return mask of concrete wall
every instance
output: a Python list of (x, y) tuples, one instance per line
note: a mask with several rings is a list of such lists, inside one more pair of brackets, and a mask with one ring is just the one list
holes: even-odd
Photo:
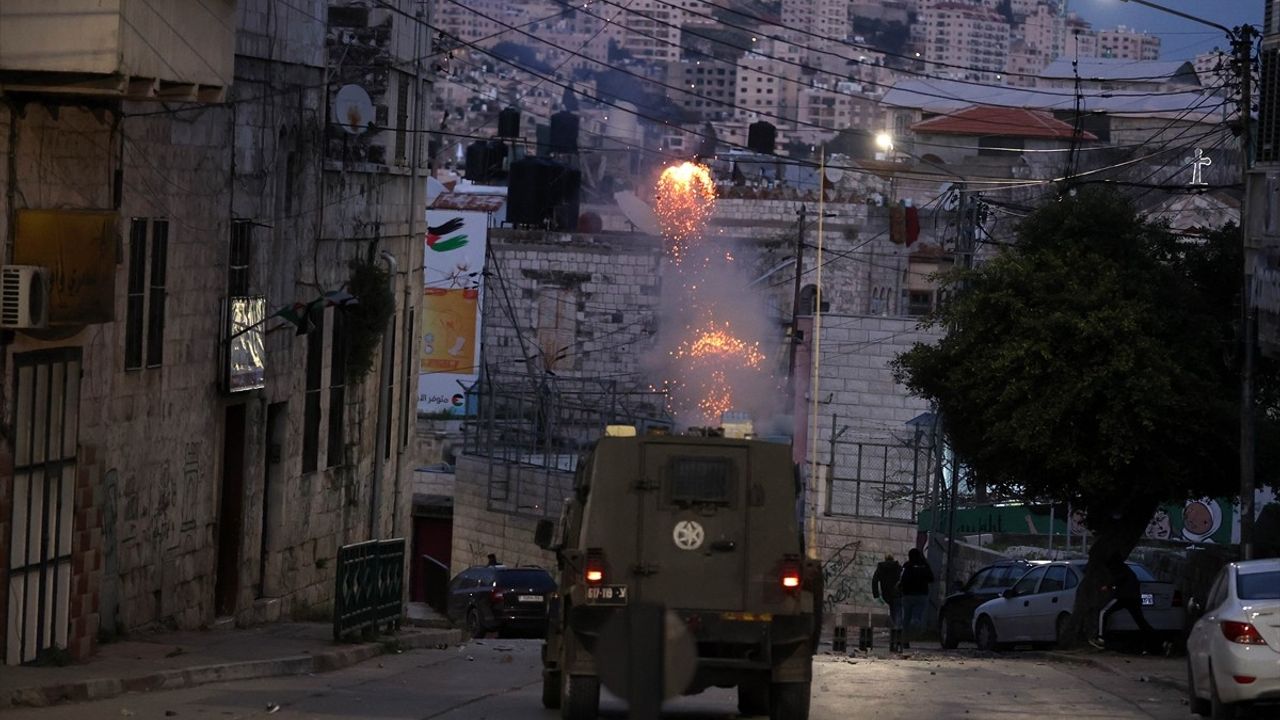
[(473, 456), (460, 456), (457, 467), (453, 518), (452, 575), (474, 565), (485, 564), (488, 553), (496, 554), (500, 561), (509, 565), (537, 565), (550, 569), (556, 568), (554, 556), (536, 546), (532, 541), (537, 517), (530, 515), (517, 515), (489, 510), (488, 498), (489, 463), (487, 459)]
[(909, 524), (824, 516), (818, 519), (818, 540), (819, 556), (823, 563), (826, 621), (832, 624), (845, 614), (852, 614), (857, 619), (855, 624), (864, 624), (866, 612), (878, 615), (887, 614), (886, 606), (873, 598), (871, 592), (871, 579), (877, 564), (889, 553), (901, 562), (905, 561), (908, 550), (918, 544), (915, 527)]

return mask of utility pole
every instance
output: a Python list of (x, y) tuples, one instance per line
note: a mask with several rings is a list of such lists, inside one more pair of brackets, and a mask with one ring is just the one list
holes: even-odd
[(789, 353), (788, 377), (793, 398), (795, 394), (795, 378), (796, 358), (799, 344), (798, 329), (798, 313), (800, 304), (803, 269), (803, 258), (807, 207), (803, 203), (798, 211), (798, 224), (795, 251), (795, 268), (793, 292), (793, 298)]
[(1252, 60), (1254, 28), (1244, 23), (1233, 38), (1234, 68), (1240, 77), (1240, 98), (1238, 108), (1241, 132), (1243, 195), (1242, 199), (1240, 228), (1242, 240), (1241, 313), (1243, 345), (1242, 350), (1240, 388), (1240, 540), (1243, 559), (1253, 559), (1256, 437), (1254, 405), (1254, 362), (1256, 319), (1252, 303), (1252, 243), (1250, 237), (1249, 208), (1252, 144)]

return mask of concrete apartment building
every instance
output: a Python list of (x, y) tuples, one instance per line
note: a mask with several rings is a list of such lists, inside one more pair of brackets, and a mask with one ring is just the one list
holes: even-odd
[(807, 61), (813, 63), (830, 51), (846, 55), (844, 40), (852, 34), (848, 0), (781, 0), (781, 22), (786, 36), (798, 45), (809, 48), (805, 51)]
[[(89, 0), (24, 1), (0, 4), (0, 153), (11, 160), (0, 176), (0, 235), (6, 239), (5, 265), (48, 268), (48, 325), (11, 323), (2, 336), (4, 438), (0, 439), (0, 643), (6, 664), (25, 663), (65, 649), (76, 660), (91, 655), (99, 638), (156, 627), (196, 628), (322, 614), (332, 605), (336, 551), (342, 544), (406, 532), (409, 428), (414, 409), (417, 343), (410, 340), (422, 281), (422, 202), (416, 201), (418, 125), (413, 110), (428, 90), (412, 60), (426, 55), (430, 35), (413, 18), (415, 3), (395, 4), (403, 13), (355, 2), (214, 0), (193, 4), (123, 3), (107, 9)], [(356, 260), (378, 262), (381, 252), (393, 254), (399, 269), (381, 287), (394, 294), (392, 371), (358, 378), (345, 372), (359, 329), (350, 327), (340, 301)], [(379, 407), (389, 415), (385, 436), (375, 437)], [(389, 387), (389, 402), (378, 403), (379, 387)]]
[(737, 64), (712, 59), (686, 60), (668, 63), (666, 83), (672, 86), (690, 89), (696, 95), (671, 91), (670, 95), (686, 111), (699, 120), (719, 121), (733, 117), (735, 113), (734, 105), (737, 92)]
[[(738, 118), (749, 120), (764, 119), (776, 125), (781, 125), (786, 123), (778, 118), (794, 121), (797, 95), (800, 89), (800, 69), (795, 63), (801, 62), (797, 48), (789, 43), (768, 40), (758, 43), (761, 54), (748, 53), (738, 60), (735, 93), (735, 112)], [(790, 62), (778, 62), (779, 57)]]
[(1102, 30), (1098, 32), (1098, 57), (1120, 59), (1134, 61), (1155, 61), (1160, 59), (1161, 37), (1121, 25), (1113, 29)]
[(980, 3), (962, 2), (958, 0), (931, 0), (921, 7), (920, 20), (924, 27), (925, 43), (925, 61), (944, 64), (932, 68), (933, 73), (953, 78), (985, 82), (998, 82), (1005, 68), (1010, 42), (1011, 26), (1002, 15)]

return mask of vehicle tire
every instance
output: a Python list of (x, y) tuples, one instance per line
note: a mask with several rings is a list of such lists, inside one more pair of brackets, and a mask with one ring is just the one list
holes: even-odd
[(995, 651), (999, 649), (999, 644), (995, 626), (988, 616), (984, 615), (978, 619), (975, 631), (975, 640), (979, 649), (986, 651)]
[(565, 676), (562, 685), (564, 689), (564, 695), (561, 699), (561, 712), (563, 720), (597, 720), (599, 710), (600, 692), (600, 683), (598, 678), (593, 676)]
[(807, 720), (809, 715), (811, 691), (811, 682), (802, 682), (800, 683), (771, 683), (769, 691), (769, 720)]
[(466, 618), (466, 627), (472, 638), (485, 638), (486, 632), (477, 609), (473, 607), (468, 610)]
[(737, 686), (738, 708), (739, 714), (743, 716), (767, 716), (771, 711), (770, 707), (769, 676), (759, 677), (753, 676), (744, 680)]
[(1209, 670), (1210, 692), (1210, 717), (1214, 720), (1231, 720), (1237, 717), (1237, 705), (1224, 702), (1220, 698), (1214, 677), (1211, 665)]
[(545, 709), (556, 709), (560, 708), (561, 702), (561, 673), (558, 671), (553, 671), (544, 669), (542, 675), (542, 704)]
[(1198, 697), (1195, 690), (1195, 680), (1190, 657), (1188, 657), (1187, 664), (1187, 673), (1188, 705), (1191, 713), (1202, 717), (1206, 717), (1210, 715), (1211, 709), (1209, 701)]
[(939, 617), (939, 625), (940, 643), (942, 648), (950, 650), (958, 648), (960, 634), (957, 625), (949, 618), (944, 614)]
[(1060, 649), (1071, 646), (1071, 638), (1067, 637), (1067, 626), (1070, 620), (1070, 613), (1062, 612), (1057, 618), (1055, 625), (1055, 646)]

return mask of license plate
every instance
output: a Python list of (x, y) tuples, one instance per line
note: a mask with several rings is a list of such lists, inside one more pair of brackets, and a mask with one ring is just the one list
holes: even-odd
[(521, 595), (517, 597), (519, 602), (541, 602), (545, 599), (543, 595)]
[(1150, 593), (1143, 593), (1141, 596), (1141, 604), (1144, 606), (1154, 606), (1154, 595)]
[(600, 605), (626, 605), (628, 596), (627, 585), (606, 585), (605, 586), (587, 587), (586, 592), (586, 598), (588, 603)]

